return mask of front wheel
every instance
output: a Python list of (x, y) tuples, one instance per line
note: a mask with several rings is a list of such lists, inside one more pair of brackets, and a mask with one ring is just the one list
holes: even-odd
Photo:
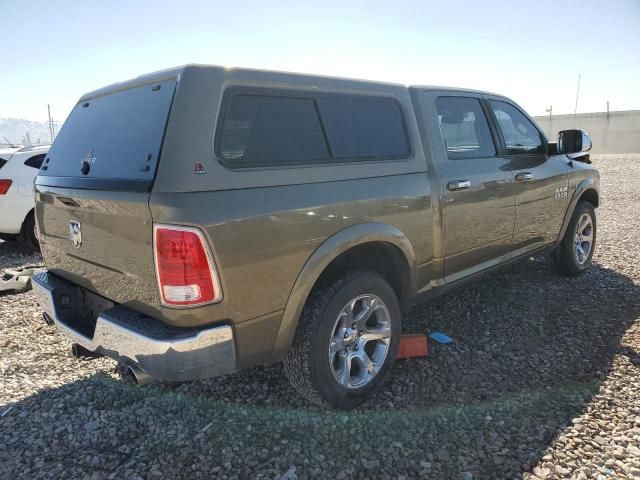
[(390, 372), (396, 356), (401, 328), (400, 308), (396, 294), (386, 280), (376, 273), (359, 271), (346, 274), (325, 287), (316, 289), (305, 306), (291, 348), (284, 361), (285, 373), (293, 387), (304, 397), (312, 402), (347, 409), (355, 407), (379, 390)]
[(567, 275), (577, 275), (582, 273), (591, 265), (596, 243), (596, 220), (595, 211), (592, 205), (587, 202), (581, 202), (576, 206), (568, 225), (564, 237), (552, 255), (555, 268), (560, 273)]

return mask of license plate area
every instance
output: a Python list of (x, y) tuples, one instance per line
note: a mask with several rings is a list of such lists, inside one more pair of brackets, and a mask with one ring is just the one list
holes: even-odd
[(97, 319), (100, 313), (105, 310), (114, 306), (114, 303), (102, 297), (84, 289), (77, 287), (63, 287), (54, 289), (52, 296), (58, 318), (61, 322), (77, 331), (89, 339), (93, 338)]

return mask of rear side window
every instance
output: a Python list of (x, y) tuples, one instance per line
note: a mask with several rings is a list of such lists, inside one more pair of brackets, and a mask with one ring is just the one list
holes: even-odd
[(308, 95), (294, 96), (258, 94), (230, 93), (225, 100), (216, 138), (216, 152), (229, 167), (252, 167), (293, 164), (308, 164), (382, 158), (388, 159), (408, 156), (410, 151), (401, 110), (397, 102), (383, 98), (359, 97), (340, 95)]
[(7, 162), (7, 160), (2, 158), (0, 158), (0, 168), (2, 168)]
[(307, 162), (327, 160), (328, 152), (313, 99), (263, 96), (253, 95), (234, 95), (231, 100), (224, 119), (219, 147), (221, 156), (230, 163), (245, 164)]
[(25, 159), (24, 165), (37, 169), (40, 169), (44, 160), (46, 156), (46, 154), (40, 154), (31, 157), (26, 160)]
[(540, 153), (544, 152), (544, 146), (541, 134), (534, 125), (525, 115), (512, 105), (508, 103), (500, 101), (490, 100), (489, 102), (496, 118), (505, 141), (508, 153), (516, 154), (521, 153)]
[(487, 120), (480, 103), (479, 99), (466, 97), (437, 97), (436, 106), (441, 133), (449, 159), (465, 159), (495, 156), (496, 150)]
[(320, 115), (325, 128), (332, 155), (339, 158), (358, 157), (383, 157), (406, 156), (409, 151), (402, 115), (399, 105), (393, 101), (362, 99), (336, 98), (319, 98), (317, 102)]

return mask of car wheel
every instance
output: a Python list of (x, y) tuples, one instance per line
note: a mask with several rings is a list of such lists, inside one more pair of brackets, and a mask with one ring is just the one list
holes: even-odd
[(587, 202), (580, 202), (576, 207), (569, 222), (564, 236), (561, 242), (552, 254), (553, 262), (557, 272), (567, 275), (577, 275), (582, 273), (591, 265), (596, 243), (596, 220), (595, 211), (592, 205)]
[(39, 242), (37, 236), (35, 221), (33, 212), (28, 214), (23, 223), (20, 240), (23, 247), (31, 251), (39, 251), (40, 249)]
[(285, 373), (293, 387), (305, 398), (315, 403), (345, 409), (354, 408), (379, 390), (388, 376), (395, 360), (401, 329), (401, 316), (399, 302), (394, 291), (385, 279), (376, 273), (358, 271), (347, 274), (327, 285), (314, 291), (305, 305), (292, 345), (284, 361)]

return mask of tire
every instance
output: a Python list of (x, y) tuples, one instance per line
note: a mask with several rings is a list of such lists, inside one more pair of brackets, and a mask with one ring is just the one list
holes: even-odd
[[(578, 203), (572, 215), (563, 238), (559, 245), (554, 251), (552, 255), (553, 263), (556, 270), (563, 275), (575, 276), (584, 273), (592, 263), (592, 259), (596, 244), (597, 225), (594, 207), (588, 202), (583, 202)], [(587, 223), (582, 223), (586, 220)]]
[[(284, 371), (291, 384), (301, 396), (314, 403), (344, 409), (350, 409), (356, 407), (379, 390), (390, 373), (396, 356), (401, 330), (401, 316), (399, 303), (396, 294), (387, 281), (375, 272), (355, 271), (344, 275), (329, 284), (314, 290), (304, 307), (292, 345), (284, 361)], [(329, 348), (334, 348), (337, 353), (332, 353)], [(346, 367), (351, 358), (351, 368)], [(364, 315), (371, 310), (370, 316)]]
[(40, 247), (39, 242), (36, 235), (34, 213), (30, 212), (26, 217), (23, 223), (21, 232), (19, 240), (21, 245), (25, 250), (34, 251), (39, 251)]
[(15, 241), (17, 236), (16, 234), (10, 234), (0, 233), (0, 240), (2, 240), (6, 242), (11, 241)]

